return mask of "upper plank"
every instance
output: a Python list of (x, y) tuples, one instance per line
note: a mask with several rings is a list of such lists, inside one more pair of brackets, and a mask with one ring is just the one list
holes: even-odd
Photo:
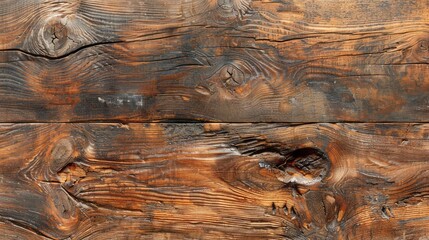
[(426, 0), (404, 1), (367, 0), (361, 1), (290, 0), (276, 1), (227, 0), (153, 1), (98, 0), (80, 1), (40, 1), (20, 0), (0, 2), (0, 20), (3, 24), (0, 33), (0, 122), (57, 122), (112, 121), (131, 122), (171, 120), (229, 122), (361, 122), (426, 122), (429, 118), (429, 6)]

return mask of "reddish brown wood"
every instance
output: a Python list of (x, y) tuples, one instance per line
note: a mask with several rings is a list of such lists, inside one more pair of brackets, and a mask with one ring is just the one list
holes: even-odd
[(0, 125), (0, 189), (0, 228), (4, 234), (21, 239), (53, 238), (90, 239), (123, 238), (164, 239), (169, 238), (182, 239), (238, 239), (309, 239), (423, 239), (429, 237), (428, 199), (429, 187), (429, 124), (324, 124), (289, 125), (281, 124), (34, 124)]

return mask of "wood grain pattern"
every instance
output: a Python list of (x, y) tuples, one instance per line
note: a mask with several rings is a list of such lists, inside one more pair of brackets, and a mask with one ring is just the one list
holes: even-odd
[(100, 121), (140, 122), (157, 121), (292, 122), (337, 122), (341, 121), (360, 122), (426, 122), (429, 118), (429, 4), (427, 0), (400, 1), (372, 0), (347, 1), (305, 0), (191, 0), (187, 1), (159, 0), (147, 1), (113, 0), (57, 1), (25, 0), (3, 0), (0, 4), (0, 122), (67, 122)]
[(185, 239), (422, 239), (429, 238), (429, 161), (429, 124), (309, 124), (297, 125), (275, 124), (220, 124), (216, 123), (198, 124), (82, 124), (0, 124), (0, 233), (8, 239)]
[(1, 0), (0, 5), (0, 171), (0, 239), (284, 239), (429, 239), (429, 33), (429, 0), (146, 0)]

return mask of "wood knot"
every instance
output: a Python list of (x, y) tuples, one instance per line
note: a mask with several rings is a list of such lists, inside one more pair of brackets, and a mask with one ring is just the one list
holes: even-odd
[(262, 139), (250, 137), (243, 139), (233, 144), (243, 156), (249, 156), (250, 158), (241, 159), (236, 161), (232, 161), (227, 164), (223, 164), (218, 168), (225, 172), (222, 176), (225, 181), (236, 184), (238, 181), (247, 186), (267, 190), (277, 190), (285, 187), (286, 184), (291, 187), (292, 193), (298, 195), (304, 195), (310, 190), (316, 189), (321, 182), (328, 176), (331, 164), (326, 154), (320, 149), (311, 147), (298, 149), (297, 150), (283, 149), (281, 145), (269, 145)]
[(73, 158), (74, 149), (74, 145), (72, 141), (71, 140), (67, 138), (63, 138), (63, 139), (58, 140), (51, 150), (50, 154), (54, 171), (58, 171), (60, 169), (66, 164)]
[(62, 183), (64, 187), (68, 188), (72, 187), (83, 178), (87, 176), (87, 171), (79, 165), (76, 163), (72, 163), (68, 164), (62, 169), (58, 172), (58, 180)]
[(381, 208), (381, 217), (385, 219), (389, 219), (394, 217), (394, 216), (393, 212), (389, 206), (383, 205)]
[(231, 12), (233, 11), (233, 7), (232, 2), (231, 0), (218, 0), (218, 6), (222, 9), (226, 11)]
[(50, 157), (51, 161), (49, 167), (49, 178), (53, 181), (58, 180), (62, 183), (66, 183), (72, 181), (74, 184), (76, 176), (83, 177), (82, 172), (79, 166), (76, 162), (77, 159), (79, 159), (80, 154), (76, 145), (76, 141), (72, 138), (63, 138), (58, 140), (50, 152)]
[(219, 8), (223, 13), (224, 17), (229, 15), (239, 17), (241, 20), (245, 14), (251, 11), (251, 7), (250, 5), (252, 0), (218, 0), (218, 4)]
[(425, 63), (429, 63), (429, 41), (425, 40), (423, 40), (418, 43), (418, 50), (417, 50), (419, 58), (420, 61)]
[(284, 155), (285, 158), (283, 163), (279, 164), (274, 168), (281, 170), (281, 174), (276, 175), (280, 181), (287, 183), (293, 183), (305, 185), (312, 185), (317, 183), (321, 181), (325, 178), (329, 171), (330, 167), (330, 162), (326, 154), (320, 150), (315, 148), (302, 148), (291, 152)]
[(65, 18), (57, 17), (53, 17), (46, 22), (45, 27), (41, 28), (40, 33), (41, 39), (39, 39), (47, 54), (52, 57), (57, 57), (63, 55), (67, 53), (71, 47), (69, 46), (74, 43), (73, 39), (69, 37), (70, 31), (67, 25), (67, 21)]
[(210, 96), (216, 93), (220, 95), (223, 99), (242, 98), (248, 96), (252, 91), (252, 82), (255, 82), (257, 74), (252, 64), (245, 61), (237, 60), (233, 60), (216, 67), (213, 72), (210, 72), (209, 76), (202, 82), (194, 88), (197, 92), (203, 95)]
[(418, 46), (420, 50), (424, 51), (428, 51), (429, 49), (429, 42), (425, 40), (423, 40), (419, 42)]
[(70, 236), (74, 231), (78, 225), (80, 218), (80, 214), (81, 212), (79, 208), (77, 208), (71, 197), (65, 190), (58, 186), (45, 186), (45, 192), (49, 197), (45, 200), (47, 200), (46, 208), (44, 212), (47, 216), (49, 220), (49, 226), (56, 230), (54, 232), (55, 239), (65, 239), (66, 236)]
[(410, 55), (408, 57), (408, 62), (419, 63), (429, 63), (429, 41), (424, 39), (419, 41), (411, 48), (410, 52), (409, 50)]
[[(328, 174), (330, 167), (330, 162), (326, 154), (320, 150), (315, 148), (304, 148), (291, 151), (282, 151), (275, 149), (268, 149), (267, 152), (263, 152), (264, 150), (258, 151), (257, 156), (261, 158), (258, 167), (267, 169), (275, 173), (276, 179), (284, 183), (296, 185), (305, 185), (307, 186), (316, 184), (322, 181)], [(276, 157), (267, 157), (269, 152), (274, 153)]]
[(219, 76), (224, 86), (229, 89), (233, 91), (236, 88), (245, 84), (245, 76), (244, 72), (239, 69), (235, 66), (231, 64), (225, 65), (227, 66), (222, 67), (219, 73)]
[(67, 40), (67, 34), (68, 32), (66, 26), (60, 23), (61, 22), (57, 22), (53, 24), (50, 29), (50, 33), (51, 41), (53, 45), (55, 50), (58, 49), (59, 49), (63, 46), (64, 46)]

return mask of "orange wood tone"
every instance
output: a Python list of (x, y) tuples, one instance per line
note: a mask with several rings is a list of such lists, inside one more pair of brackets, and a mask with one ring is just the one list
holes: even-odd
[(135, 124), (126, 125), (118, 124), (30, 124), (0, 125), (0, 189), (0, 228), (3, 236), (13, 239), (63, 238), (80, 239), (332, 239), (424, 239), (429, 233), (428, 203), (429, 187), (429, 124), (307, 124), (297, 125), (275, 124), (220, 124), (216, 123), (198, 124)]

